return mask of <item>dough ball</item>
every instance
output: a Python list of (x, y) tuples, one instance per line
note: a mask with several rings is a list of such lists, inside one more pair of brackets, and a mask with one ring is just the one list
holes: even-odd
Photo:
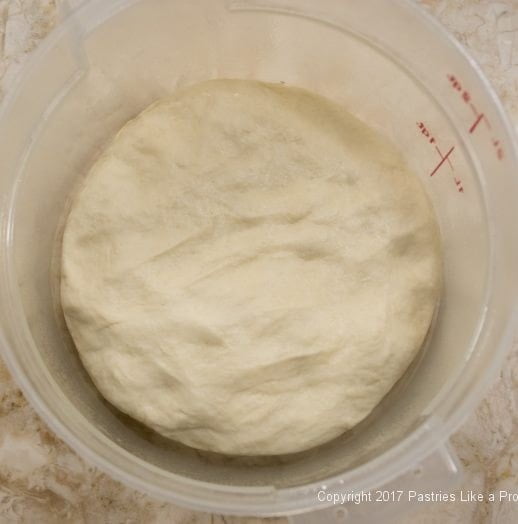
[(216, 80), (195, 85), (156, 103), (124, 126), (92, 168), (72, 206), (63, 238), (61, 297), (67, 324), (82, 360), (98, 389), (114, 406), (167, 437), (196, 448), (229, 454), (270, 455), (298, 452), (327, 442), (363, 420), (399, 379), (422, 345), (438, 299), (441, 263), (438, 230), (432, 209), (418, 178), (409, 171), (397, 150), (385, 139), (336, 104), (306, 90), (252, 81)]

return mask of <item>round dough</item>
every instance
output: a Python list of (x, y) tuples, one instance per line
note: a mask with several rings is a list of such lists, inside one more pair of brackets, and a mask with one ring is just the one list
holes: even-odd
[(157, 103), (126, 124), (93, 167), (72, 206), (63, 239), (61, 300), (68, 326), (84, 364), (100, 392), (116, 407), (162, 434), (192, 447), (229, 454), (268, 455), (298, 452), (326, 442), (362, 421), (399, 379), (423, 343), (437, 302), (441, 267), (438, 231), (432, 209), (418, 178), (408, 171), (399, 153), (385, 139), (337, 105), (305, 90), (251, 81), (215, 80), (193, 86)]

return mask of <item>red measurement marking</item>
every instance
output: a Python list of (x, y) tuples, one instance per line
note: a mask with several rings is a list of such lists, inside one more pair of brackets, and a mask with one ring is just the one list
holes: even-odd
[[(438, 145), (434, 145), (434, 148), (440, 158), (440, 162), (438, 163), (430, 174), (431, 177), (435, 175), (445, 162), (449, 162), (448, 163), (453, 174), (454, 168), (452, 163), (450, 157), (456, 147), (454, 146), (451, 147), (446, 154), (443, 154)], [(421, 120), (416, 123), (422, 135), (427, 139), (430, 144), (436, 144), (437, 140), (431, 133), (429, 129)], [(459, 192), (464, 192), (461, 180), (453, 176), (456, 187)]]
[(460, 83), (455, 76), (450, 74), (446, 77), (450, 80), (450, 82), (453, 88), (460, 92), (461, 90), (462, 92), (462, 87)]
[(429, 139), (429, 143), (432, 144), (436, 142), (436, 139), (432, 136), (431, 136), (430, 132), (426, 127), (423, 122), (417, 122), (417, 124), (422, 133), (425, 137)]
[(503, 148), (502, 148), (499, 140), (493, 138), (492, 143), (495, 148), (497, 155), (498, 159), (501, 160), (504, 158), (504, 152)]
[(480, 122), (484, 117), (484, 116), (482, 113), (478, 115), (475, 121), (470, 128), (469, 131), (471, 134), (473, 133)]
[(454, 150), (456, 146), (452, 146), (448, 152), (447, 151), (446, 155), (442, 155), (438, 149), (437, 147), (437, 152), (438, 150), (440, 157), (441, 155), (441, 160), (435, 168), (431, 173), (430, 176), (433, 176), (440, 168), (449, 157)]
[[(451, 169), (453, 172), (453, 166), (451, 160), (450, 161), (448, 154), (446, 158)], [(436, 146), (435, 148), (439, 155), (443, 158), (443, 155), (439, 148)]]
[[(464, 89), (459, 79), (452, 74), (448, 74), (447, 77), (453, 89), (461, 94), (462, 100), (469, 105), (476, 117), (475, 120), (469, 129), (469, 133), (473, 134), (481, 122), (484, 121), (488, 129), (491, 130), (491, 124), (486, 116), (478, 111), (475, 105), (472, 101), (472, 97), (470, 93), (467, 89)], [(499, 144), (498, 140), (493, 138), (491, 140), (495, 150), (498, 159), (501, 160), (504, 158), (504, 150)]]
[(469, 130), (469, 133), (472, 134), (475, 130), (481, 121), (484, 121), (489, 129), (491, 129), (491, 126), (488, 120), (483, 113), (478, 114), (477, 110), (476, 109), (472, 104), (470, 104), (476, 116), (476, 119), (472, 125)]

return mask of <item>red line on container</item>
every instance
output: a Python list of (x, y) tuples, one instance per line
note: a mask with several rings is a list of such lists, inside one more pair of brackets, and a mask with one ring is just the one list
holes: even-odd
[[(439, 146), (435, 146), (436, 151), (437, 151), (441, 158), (443, 158), (443, 154), (442, 153), (438, 147)], [(453, 172), (453, 165), (451, 161), (448, 157), (448, 154), (447, 157), (446, 156), (449, 165)]]
[(469, 130), (469, 133), (473, 133), (480, 122), (484, 116), (482, 113), (478, 115), (477, 118)]
[(433, 176), (448, 158), (453, 151), (455, 147), (453, 145), (444, 157), (441, 153), (439, 153), (441, 156), (441, 160), (437, 166), (435, 168), (430, 175), (431, 176)]

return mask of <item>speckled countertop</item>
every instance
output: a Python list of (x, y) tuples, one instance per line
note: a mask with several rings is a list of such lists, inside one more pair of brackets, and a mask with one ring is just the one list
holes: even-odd
[[(226, 517), (196, 513), (164, 503), (157, 502), (116, 482), (86, 463), (48, 430), (26, 401), (0, 361), (0, 523), (122, 523), (229, 524), (261, 522), (263, 520)], [(489, 492), (501, 489), (518, 493), (518, 342), (516, 338), (504, 368), (485, 398), (460, 430), (452, 438), (453, 444), (465, 468), (464, 490)], [(518, 129), (518, 0), (421, 0), (421, 4), (438, 18), (475, 56), (493, 83)], [(0, 0), (0, 99), (6, 93), (13, 78), (27, 57), (56, 22), (60, 0)], [(438, 503), (421, 507), (416, 514), (400, 520), (400, 524), (437, 523), (474, 523), (515, 524), (518, 520), (518, 503), (458, 502), (452, 503)], [(267, 522), (285, 522), (285, 519), (272, 519)]]

